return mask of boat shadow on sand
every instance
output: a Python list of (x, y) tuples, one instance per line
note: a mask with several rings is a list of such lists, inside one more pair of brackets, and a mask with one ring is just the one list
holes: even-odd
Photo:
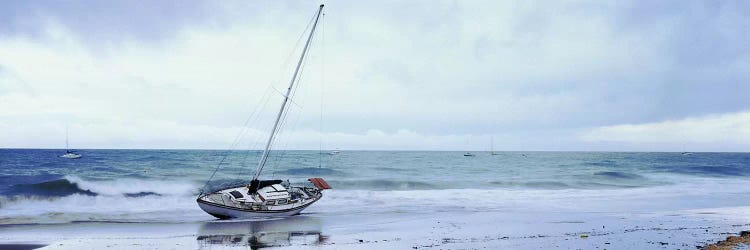
[(321, 233), (321, 224), (320, 219), (312, 217), (302, 216), (293, 216), (293, 217), (270, 220), (256, 221), (247, 221), (219, 220), (205, 223), (199, 228), (197, 240), (198, 244), (201, 249), (209, 249), (215, 246), (220, 245), (224, 247), (230, 247), (258, 249), (269, 247), (300, 246), (307, 246), (325, 243), (328, 237)]

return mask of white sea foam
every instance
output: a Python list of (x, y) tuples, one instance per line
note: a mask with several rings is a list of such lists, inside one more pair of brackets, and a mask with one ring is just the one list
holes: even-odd
[(89, 181), (76, 176), (65, 176), (64, 178), (73, 183), (78, 185), (79, 189), (86, 190), (102, 195), (109, 195), (113, 196), (120, 195), (150, 192), (162, 195), (187, 195), (192, 194), (198, 189), (197, 184), (183, 181), (150, 180), (138, 179), (122, 179), (102, 181)]
[[(4, 197), (0, 198), (0, 207), (3, 211), (0, 215), (0, 224), (37, 223), (61, 223), (73, 221), (186, 221), (211, 218), (196, 207), (194, 194), (199, 185), (190, 181), (175, 181), (130, 179), (108, 180), (101, 181), (85, 180), (76, 176), (65, 176), (64, 178), (82, 190), (87, 190), (97, 194), (96, 196), (77, 194), (60, 197), (49, 197), (25, 196), (8, 198)], [(142, 194), (137, 196), (127, 195)]]
[[(329, 216), (356, 213), (411, 213), (495, 211), (521, 212), (528, 211), (556, 212), (561, 211), (611, 212), (638, 211), (649, 212), (743, 205), (745, 200), (750, 200), (750, 180), (741, 178), (713, 178), (674, 176), (661, 176), (676, 184), (639, 188), (594, 190), (590, 189), (565, 189), (551, 190), (514, 188), (492, 189), (446, 189), (383, 191), (363, 190), (327, 190), (323, 199), (309, 208), (306, 212)], [(44, 198), (30, 197), (3, 198), (0, 202), (0, 224), (35, 223), (61, 223), (73, 221), (127, 221), (131, 222), (176, 221), (200, 221), (213, 219), (198, 208), (193, 192), (198, 184), (190, 181), (135, 180), (131, 179), (100, 181), (85, 180), (72, 176), (65, 177), (80, 187), (101, 194), (96, 196), (76, 194), (63, 197)], [(122, 194), (150, 192), (161, 194), (129, 197)]]
[(350, 190), (332, 190), (326, 193), (326, 197), (309, 210), (314, 212), (335, 211), (373, 213), (401, 211), (464, 211), (523, 211), (530, 210), (554, 212), (559, 211), (590, 211), (611, 212), (634, 211), (663, 211), (677, 209), (694, 209), (712, 207), (743, 205), (745, 200), (750, 199), (750, 180), (721, 178), (684, 177), (673, 177), (676, 184), (648, 187), (620, 189), (565, 189), (553, 190), (531, 189), (453, 189), (431, 190), (391, 191)]

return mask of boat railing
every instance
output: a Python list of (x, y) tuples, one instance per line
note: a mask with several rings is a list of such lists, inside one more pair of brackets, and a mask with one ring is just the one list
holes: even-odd
[(206, 199), (211, 202), (227, 206), (247, 209), (254, 210), (267, 210), (269, 205), (264, 203), (258, 202), (248, 202), (234, 201), (229, 195), (225, 194), (211, 194), (206, 196)]

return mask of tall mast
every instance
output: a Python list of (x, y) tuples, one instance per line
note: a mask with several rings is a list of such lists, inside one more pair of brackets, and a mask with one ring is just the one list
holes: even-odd
[(262, 155), (259, 161), (256, 172), (252, 180), (254, 181), (258, 179), (261, 172), (267, 160), (270, 148), (273, 142), (275, 135), (278, 131), (278, 126), (285, 110), (286, 105), (290, 97), (290, 95), (302, 64), (306, 55), (308, 49), (312, 38), (317, 26), (318, 21), (322, 12), (323, 6), (325, 5), (321, 4), (318, 11), (313, 25), (299, 60), (295, 70), (292, 78), (288, 87), (281, 106), (276, 118), (275, 122), (270, 134), (264, 150)]
[(69, 130), (67, 126), (66, 127), (66, 141), (65, 139), (66, 147), (66, 153), (67, 153), (71, 152), (69, 150), (68, 133), (68, 129)]

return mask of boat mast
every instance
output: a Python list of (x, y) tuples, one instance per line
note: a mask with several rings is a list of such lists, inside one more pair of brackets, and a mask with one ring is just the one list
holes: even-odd
[(68, 129), (69, 130), (67, 126), (66, 127), (66, 141), (65, 139), (66, 147), (66, 153), (67, 153), (71, 152), (69, 150), (68, 133)]
[(298, 75), (300, 69), (305, 57), (310, 44), (323, 8), (325, 5), (321, 4), (317, 13), (316, 18), (312, 27), (304, 48), (301, 55), (295, 70), (292, 78), (288, 87), (281, 106), (274, 124), (262, 155), (259, 161), (256, 172), (252, 180), (255, 181), (258, 179), (261, 172), (267, 160), (270, 148), (273, 141), (278, 128), (279, 123), (282, 117), (285, 110), (286, 105), (290, 97), (291, 92)]
[(494, 148), (494, 136), (491, 136), (491, 138), (490, 151), (491, 155), (495, 155)]

